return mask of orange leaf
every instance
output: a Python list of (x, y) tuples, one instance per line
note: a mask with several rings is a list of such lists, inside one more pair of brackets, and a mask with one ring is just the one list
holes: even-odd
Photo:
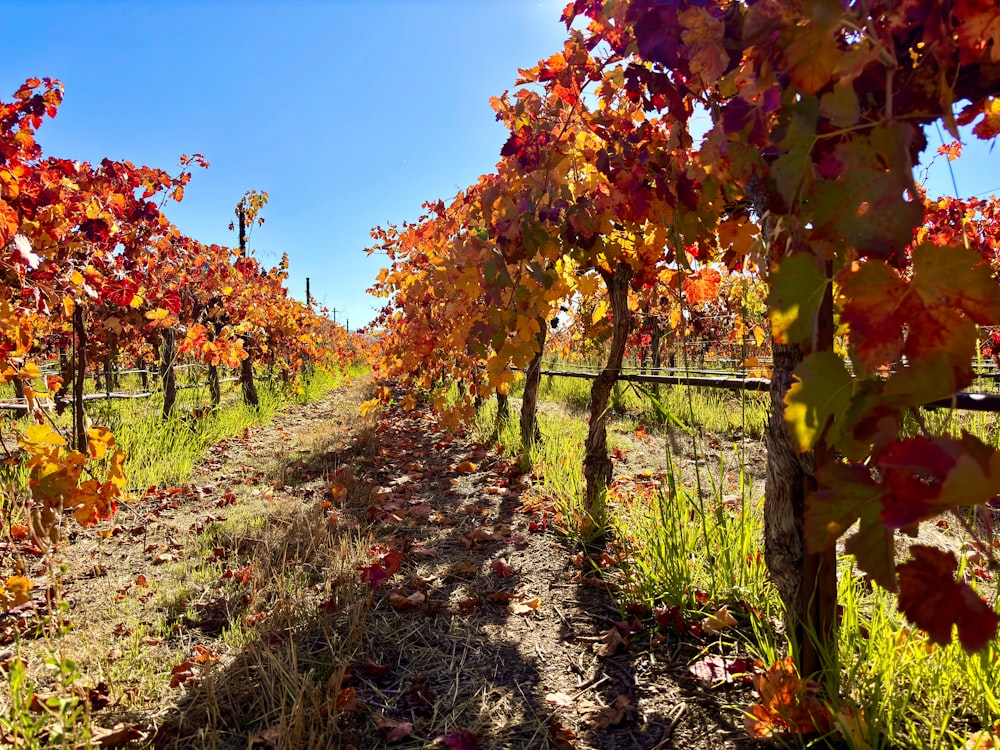
[(538, 596), (528, 600), (512, 602), (508, 604), (508, 611), (514, 615), (529, 616), (540, 607), (541, 600)]
[(0, 610), (7, 612), (10, 608), (19, 606), (29, 601), (31, 597), (30, 592), (33, 585), (29, 578), (22, 576), (13, 576), (7, 578), (0, 589)]

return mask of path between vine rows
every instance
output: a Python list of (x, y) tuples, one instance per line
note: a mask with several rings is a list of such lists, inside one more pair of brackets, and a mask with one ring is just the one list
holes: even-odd
[[(720, 646), (658, 626), (651, 616), (621, 614), (598, 578), (582, 577), (576, 548), (549, 529), (551, 513), (512, 462), (465, 434), (445, 432), (425, 410), (381, 412), (362, 421), (356, 406), (366, 395), (364, 382), (357, 382), (212, 448), (188, 485), (156, 491), (121, 510), (111, 526), (76, 532), (63, 554), (68, 572), (61, 581), (74, 627), (57, 645), (81, 664), (85, 676), (109, 697), (111, 705), (96, 704), (95, 723), (105, 727), (121, 721), (144, 735), (134, 746), (290, 748), (294, 747), (599, 748), (758, 748), (743, 731), (740, 709), (754, 701), (751, 687), (742, 681), (715, 686), (695, 678), (688, 666)], [(310, 557), (305, 594), (288, 603), (268, 588), (267, 577), (286, 573), (320, 543), (328, 545), (324, 570)], [(213, 549), (199, 549), (196, 534), (235, 515), (266, 518), (258, 533)], [(159, 664), (159, 691), (113, 670), (128, 648), (145, 650), (145, 663)], [(176, 583), (187, 575), (186, 614), (166, 617), (171, 605), (156, 593)], [(226, 629), (237, 619), (257, 631), (240, 647), (227, 646)], [(166, 618), (172, 625), (164, 634), (133, 633), (135, 620), (152, 622)], [(207, 564), (222, 561), (221, 581), (204, 575)], [(30, 668), (43, 654), (29, 644), (24, 652)]]

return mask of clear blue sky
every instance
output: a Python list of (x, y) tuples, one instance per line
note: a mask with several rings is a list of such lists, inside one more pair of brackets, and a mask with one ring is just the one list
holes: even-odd
[(489, 98), (513, 87), (518, 67), (529, 67), (560, 49), (566, 31), (559, 18), (565, 0), (245, 1), (233, 2), (183, 0), (100, 2), (45, 0), (0, 0), (0, 97), (7, 101), (25, 78), (50, 76), (65, 84), (65, 100), (56, 118), (45, 123), (37, 136), (47, 155), (92, 161), (107, 157), (175, 171), (180, 154), (203, 153), (212, 167), (196, 170), (181, 204), (169, 207), (168, 216), (186, 234), (205, 243), (238, 244), (228, 229), (236, 203), (249, 188), (267, 191), (271, 200), (249, 242), (263, 262), (273, 266), (285, 251), (290, 257), (289, 287), (294, 297), (305, 299), (305, 278), (310, 277), (312, 296), (354, 327), (369, 322), (381, 302), (365, 295), (385, 257), (364, 255), (372, 226), (416, 219), (422, 202), (451, 196), (494, 168), (507, 133), (489, 107)]
[[(167, 213), (183, 232), (205, 243), (237, 244), (228, 227), (236, 203), (249, 188), (269, 192), (264, 225), (254, 230), (250, 243), (264, 263), (273, 265), (284, 251), (290, 256), (290, 291), (301, 300), (309, 276), (313, 297), (355, 327), (370, 321), (379, 302), (364, 294), (385, 258), (364, 255), (372, 226), (416, 219), (423, 201), (447, 198), (493, 169), (506, 135), (489, 107), (488, 98), (512, 87), (518, 69), (560, 50), (565, 31), (558, 18), (566, 0), (371, 0), (200, 2), (192, 0), (98, 2), (47, 0), (0, 0), (0, 27), (5, 31), (0, 53), (0, 97), (7, 99), (26, 78), (50, 76), (65, 83), (65, 101), (56, 119), (45, 123), (38, 140), (49, 155), (91, 161), (108, 157), (175, 171), (180, 154), (203, 153), (212, 165), (196, 172), (183, 201)], [(1000, 191), (1000, 157), (980, 146), (954, 165), (960, 195)], [(935, 194), (953, 192), (943, 158), (932, 167), (930, 189)], [(931, 151), (940, 143), (932, 131)]]

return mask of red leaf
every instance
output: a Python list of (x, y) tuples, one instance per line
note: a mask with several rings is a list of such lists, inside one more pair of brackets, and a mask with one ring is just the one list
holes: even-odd
[(491, 563), (491, 570), (501, 577), (510, 577), (514, 571), (505, 558), (498, 558)]
[(409, 722), (400, 721), (377, 715), (374, 715), (373, 718), (379, 731), (382, 735), (387, 743), (396, 743), (410, 736), (413, 732), (413, 724)]
[(707, 683), (732, 683), (739, 679), (747, 679), (746, 674), (749, 670), (749, 663), (744, 659), (710, 655), (688, 666), (688, 670), (698, 679)]
[(931, 640), (940, 645), (947, 645), (951, 640), (953, 626), (957, 626), (959, 639), (966, 652), (972, 653), (984, 647), (996, 637), (1000, 617), (966, 583), (956, 581), (954, 576), (958, 563), (953, 553), (922, 545), (915, 545), (910, 548), (913, 560), (898, 566), (900, 588), (898, 606), (910, 621), (927, 632)]
[(479, 739), (479, 735), (467, 730), (462, 729), (444, 736), (439, 737), (435, 739), (434, 745), (442, 745), (452, 750), (477, 750), (480, 748)]

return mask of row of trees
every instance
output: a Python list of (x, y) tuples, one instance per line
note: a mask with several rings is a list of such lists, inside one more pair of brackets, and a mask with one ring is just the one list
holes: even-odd
[[(955, 629), (964, 648), (974, 652), (995, 638), (1000, 616), (954, 575), (958, 563), (951, 552), (914, 545), (911, 560), (898, 565), (892, 538), (947, 510), (983, 504), (1000, 492), (1000, 453), (968, 434), (958, 438), (923, 427), (918, 435), (903, 434), (903, 418), (928, 402), (949, 396), (970, 385), (981, 327), (1000, 324), (996, 211), (992, 202), (927, 200), (912, 175), (927, 145), (923, 128), (940, 122), (957, 140), (959, 125), (971, 125), (974, 137), (991, 140), (1000, 130), (1000, 10), (988, 2), (766, 0), (749, 4), (719, 0), (576, 0), (563, 12), (569, 35), (563, 50), (522, 73), (515, 91), (492, 100), (498, 117), (511, 131), (495, 170), (448, 202), (438, 201), (415, 223), (376, 229), (374, 250), (390, 259), (372, 291), (390, 299), (382, 314), (383, 372), (414, 388), (433, 388), (438, 379), (465, 383), (461, 415), (493, 389), (503, 398), (515, 367), (527, 372), (521, 426), (526, 448), (535, 438), (534, 401), (548, 325), (562, 307), (593, 310), (590, 321), (610, 320), (609, 356), (593, 387), (585, 466), (587, 501), (597, 518), (612, 474), (606, 443), (607, 401), (633, 328), (634, 310), (682, 328), (699, 312), (729, 310), (744, 328), (725, 334), (741, 340), (770, 335), (773, 362), (766, 498), (766, 561), (785, 602), (802, 672), (835, 681), (836, 541), (859, 521), (846, 546), (872, 580), (899, 594), (900, 608), (937, 643), (949, 643)], [(766, 285), (763, 326), (746, 312), (753, 278)], [(719, 294), (722, 282), (741, 292)]]
[[(59, 81), (31, 79), (18, 89), (11, 102), (0, 102), (0, 383), (10, 383), (27, 402), (36, 423), (4, 425), (15, 431), (20, 453), (3, 444), (8, 466), (26, 461), (30, 470), (31, 512), (39, 536), (56, 533), (56, 520), (63, 510), (72, 510), (80, 524), (89, 525), (112, 514), (125, 481), (122, 456), (106, 428), (88, 427), (83, 410), (84, 381), (90, 363), (101, 362), (109, 372), (112, 359), (170, 364), (178, 352), (208, 366), (213, 402), (218, 403), (218, 367), (239, 367), (251, 375), (254, 361), (296, 375), (309, 363), (352, 358), (350, 339), (319, 313), (289, 297), (285, 288), (287, 257), (276, 267), (268, 270), (246, 252), (245, 224), (258, 219), (267, 194), (249, 192), (236, 208), (241, 223), (240, 248), (206, 245), (181, 234), (162, 212), (167, 201), (181, 201), (193, 165), (208, 166), (202, 156), (182, 157), (179, 175), (106, 158), (98, 165), (43, 155), (35, 134), (45, 117), (54, 117), (63, 95)], [(72, 438), (68, 442), (46, 417), (40, 397), (71, 391), (74, 413)], [(60, 357), (63, 376), (48, 376), (40, 388), (40, 362)], [(256, 403), (252, 377), (243, 378), (246, 398)]]

